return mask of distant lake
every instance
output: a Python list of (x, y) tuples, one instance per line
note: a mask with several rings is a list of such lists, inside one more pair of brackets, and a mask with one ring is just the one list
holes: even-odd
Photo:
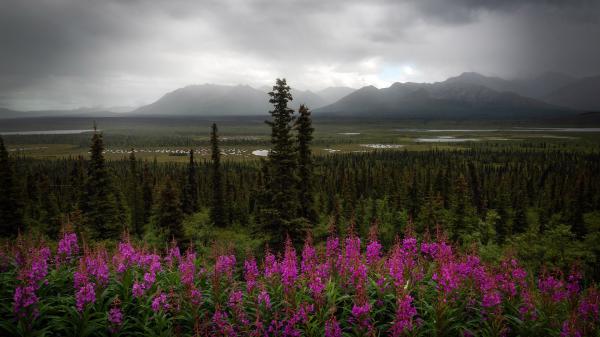
[(584, 128), (586, 127), (578, 128), (555, 128), (547, 127), (549, 128), (523, 127), (514, 127), (516, 128), (498, 129), (419, 129), (415, 128), (405, 129), (396, 129), (393, 131), (408, 132), (470, 132), (474, 133), (485, 132), (546, 132), (550, 131), (559, 132), (600, 132), (600, 128)]
[(81, 129), (79, 130), (49, 130), (27, 131), (12, 131), (10, 132), (0, 131), (0, 135), (58, 135), (75, 134), (79, 134), (89, 132), (93, 132), (93, 129)]
[(417, 138), (414, 140), (415, 142), (432, 143), (438, 143), (447, 142), (451, 143), (458, 142), (464, 142), (479, 141), (479, 139), (473, 138), (458, 138), (451, 136), (437, 136), (439, 137), (429, 138)]
[(532, 131), (541, 132), (548, 131), (567, 132), (600, 132), (600, 128), (523, 128), (522, 130), (519, 128), (515, 128), (514, 132), (515, 131)]

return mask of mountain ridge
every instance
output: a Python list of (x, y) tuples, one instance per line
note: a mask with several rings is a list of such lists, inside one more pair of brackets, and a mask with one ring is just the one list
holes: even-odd
[(587, 112), (600, 112), (600, 75), (598, 76), (592, 76), (583, 78), (557, 89), (545, 96), (544, 100), (557, 105), (572, 107)]
[(416, 118), (471, 118), (475, 117), (484, 118), (508, 118), (513, 119), (558, 116), (570, 113), (570, 109), (555, 106), (529, 97), (525, 97), (510, 91), (497, 91), (471, 81), (464, 81), (464, 76), (462, 79), (452, 78), (442, 82), (428, 83), (403, 83), (397, 82), (386, 88), (378, 89), (372, 86), (363, 87), (334, 103), (325, 107), (315, 110), (316, 113), (334, 115), (397, 117)]
[[(345, 87), (331, 87), (316, 91), (292, 88), (292, 109), (298, 109), (299, 104), (305, 104), (317, 114), (357, 115), (372, 114), (387, 116), (462, 118), (473, 116), (491, 116), (498, 117), (503, 114), (508, 118), (523, 116), (545, 117), (549, 115), (564, 114), (572, 110), (583, 112), (600, 110), (600, 75), (579, 79), (565, 74), (548, 72), (528, 79), (505, 80), (499, 77), (487, 76), (473, 72), (463, 72), (444, 81), (430, 83), (396, 82), (386, 88), (379, 89), (371, 85), (356, 89)], [(84, 108), (69, 110), (18, 111), (0, 108), (0, 118), (72, 116), (217, 116), (263, 115), (272, 109), (267, 92), (271, 89), (267, 86), (256, 88), (246, 85), (223, 85), (206, 83), (185, 86), (166, 93), (154, 102), (128, 111), (122, 107), (116, 112), (108, 108)]]

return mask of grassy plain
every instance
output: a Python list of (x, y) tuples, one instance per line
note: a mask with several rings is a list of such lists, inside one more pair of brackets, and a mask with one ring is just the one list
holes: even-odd
[[(600, 128), (574, 128), (568, 129), (561, 125), (538, 125), (534, 123), (486, 122), (437, 122), (392, 120), (386, 121), (339, 119), (323, 119), (315, 118), (314, 151), (316, 155), (392, 150), (422, 151), (434, 149), (443, 150), (463, 150), (476, 147), (485, 147), (490, 149), (521, 148), (528, 150), (535, 148), (584, 151), (597, 151), (600, 147)], [(187, 160), (186, 152), (191, 148), (195, 150), (198, 160), (209, 160), (209, 127), (214, 120), (219, 126), (224, 160), (253, 160), (261, 158), (251, 152), (269, 149), (269, 127), (263, 123), (266, 117), (248, 117), (211, 119), (188, 117), (137, 117), (99, 118), (95, 121), (103, 133), (106, 146), (106, 157), (110, 160), (121, 159), (128, 156), (128, 152), (133, 148), (138, 158), (149, 160), (183, 162)], [(59, 130), (90, 130), (95, 120), (88, 118), (26, 118), (1, 121), (0, 129), (10, 152), (41, 159), (87, 155), (90, 136), (89, 132), (74, 134), (35, 134), (19, 135), (6, 133)]]

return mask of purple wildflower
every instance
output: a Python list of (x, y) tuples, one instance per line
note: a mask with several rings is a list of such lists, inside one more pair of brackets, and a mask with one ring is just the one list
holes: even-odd
[(126, 271), (130, 267), (137, 263), (139, 259), (139, 254), (135, 250), (132, 245), (128, 242), (120, 242), (118, 246), (118, 250), (117, 254), (113, 256), (113, 264), (118, 267), (116, 268), (118, 273), (122, 273)]
[(235, 308), (242, 304), (243, 300), (243, 295), (242, 291), (235, 291), (231, 292), (228, 302), (229, 307), (234, 308)]
[(339, 322), (335, 319), (337, 318), (333, 317), (327, 321), (325, 325), (325, 337), (342, 337), (342, 331)]
[(369, 243), (366, 248), (366, 254), (367, 262), (369, 265), (374, 263), (378, 261), (381, 257), (381, 251), (382, 245), (376, 240)]
[(564, 321), (562, 327), (560, 335), (562, 337), (583, 337), (583, 334), (576, 327), (575, 322), (574, 322), (570, 319)]
[(530, 320), (537, 320), (537, 315), (535, 306), (531, 295), (529, 291), (523, 290), (521, 293), (522, 303), (519, 309), (520, 316), (521, 320), (529, 319)]
[(74, 277), (74, 286), (75, 288), (79, 288), (83, 286), (84, 284), (88, 283), (88, 278), (87, 273), (83, 270), (77, 270), (79, 271), (75, 271), (73, 275)]
[(302, 274), (306, 274), (314, 270), (316, 263), (316, 251), (315, 249), (312, 245), (308, 239), (305, 243), (302, 253), (301, 270)]
[(292, 245), (290, 240), (288, 239), (286, 243), (284, 258), (280, 266), (282, 278), (282, 282), (286, 291), (290, 290), (294, 285), (298, 275), (297, 263), (297, 259), (295, 250)]
[(149, 288), (153, 285), (156, 280), (156, 274), (152, 272), (148, 271), (150, 272), (146, 272), (143, 277), (144, 283), (145, 288)]
[(151, 305), (153, 312), (157, 312), (161, 310), (168, 310), (169, 306), (167, 300), (166, 294), (165, 294), (161, 292), (156, 296), (154, 298)]
[(569, 297), (576, 297), (579, 293), (581, 290), (580, 281), (582, 280), (582, 276), (581, 273), (576, 270), (575, 270), (568, 276), (567, 281), (567, 283), (565, 287)]
[(95, 277), (96, 283), (103, 285), (107, 285), (109, 278), (109, 269), (105, 259), (106, 252), (99, 252), (95, 257), (87, 256), (85, 261), (88, 273)]
[(257, 283), (257, 279), (259, 275), (258, 267), (254, 258), (244, 261), (244, 277), (246, 281), (247, 291), (248, 292), (252, 292), (252, 291), (255, 287)]
[(564, 288), (564, 284), (562, 280), (557, 279), (550, 275), (540, 278), (538, 282), (538, 286), (541, 292), (546, 295), (550, 297), (552, 301), (556, 303), (565, 300), (567, 297), (567, 293)]
[(358, 319), (369, 312), (371, 308), (370, 304), (367, 302), (362, 305), (360, 305), (354, 304), (351, 312), (354, 317)]
[(274, 276), (278, 273), (279, 267), (278, 269), (278, 264), (276, 260), (276, 258), (271, 252), (267, 252), (265, 258), (264, 271), (264, 275), (266, 278), (270, 278)]
[(238, 335), (235, 330), (228, 320), (228, 314), (220, 310), (216, 310), (214, 314), (212, 319), (216, 332), (217, 333), (213, 335), (218, 335), (234, 337)]
[(410, 295), (406, 295), (401, 299), (399, 300), (396, 312), (396, 317), (394, 322), (391, 328), (391, 335), (395, 337), (403, 335), (406, 331), (412, 331), (413, 327), (413, 319), (417, 313), (416, 309), (412, 304), (413, 299)]
[(319, 297), (325, 288), (325, 285), (320, 276), (315, 275), (315, 276), (310, 279), (308, 285), (309, 288), (314, 298)]
[(201, 302), (202, 296), (201, 291), (195, 288), (191, 288), (189, 296), (190, 296), (190, 301), (191, 301), (193, 305), (199, 305)]
[(269, 293), (265, 290), (261, 290), (261, 291), (258, 296), (258, 303), (263, 305), (268, 309), (272, 308), (271, 307), (271, 303)]
[(175, 262), (179, 262), (181, 259), (181, 254), (179, 248), (179, 247), (174, 244), (169, 248), (167, 256), (165, 257), (165, 261), (169, 268), (172, 268)]
[(144, 285), (140, 283), (136, 282), (133, 284), (132, 291), (134, 297), (139, 297), (143, 296), (145, 289)]
[(195, 268), (195, 264), (196, 257), (195, 253), (188, 252), (185, 257), (181, 262), (179, 266), (179, 270), (181, 277), (181, 282), (186, 286), (190, 287), (194, 285)]
[(228, 277), (227, 278), (231, 279), (233, 275), (233, 270), (235, 266), (236, 262), (236, 259), (234, 255), (220, 255), (222, 256), (218, 256), (216, 261), (215, 268), (215, 273), (218, 275), (224, 274)]
[(35, 292), (35, 287), (31, 285), (25, 286), (18, 286), (15, 290), (13, 298), (14, 302), (14, 311), (17, 317), (24, 317), (27, 310), (32, 307), (38, 302), (38, 298)]
[(494, 307), (498, 305), (502, 302), (502, 298), (499, 292), (494, 290), (491, 290), (491, 291), (484, 293), (482, 300), (482, 306), (487, 308)]
[(58, 244), (57, 254), (63, 258), (68, 259), (74, 255), (78, 254), (79, 250), (77, 239), (77, 235), (74, 233), (64, 233), (62, 238)]
[(584, 321), (593, 322), (598, 322), (599, 318), (600, 300), (600, 294), (594, 286), (588, 290), (587, 294), (583, 297), (579, 304), (577, 311), (580, 316)]
[[(327, 239), (326, 246), (326, 250), (325, 254), (328, 259), (338, 256), (339, 252), (338, 253), (339, 247), (339, 238), (337, 237), (328, 237)], [(336, 264), (332, 261), (331, 260), (332, 264)]]
[(81, 312), (85, 308), (86, 304), (95, 302), (95, 291), (94, 287), (92, 283), (87, 283), (82, 286), (77, 292), (75, 296), (77, 310)]
[(122, 324), (123, 316), (120, 308), (116, 307), (114, 307), (109, 310), (108, 316), (108, 320), (111, 324), (115, 326), (119, 326)]

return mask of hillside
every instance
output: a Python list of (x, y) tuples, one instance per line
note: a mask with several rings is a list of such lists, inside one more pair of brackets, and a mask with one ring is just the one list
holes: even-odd
[(329, 87), (319, 91), (316, 93), (325, 100), (329, 104), (333, 103), (357, 90), (349, 87), (345, 87)]
[(570, 107), (585, 111), (600, 111), (600, 76), (596, 76), (592, 77), (587, 77), (576, 81), (570, 84), (556, 90), (547, 95), (544, 99), (548, 102), (552, 103), (556, 105)]
[(486, 76), (473, 72), (465, 72), (458, 76), (449, 78), (444, 82), (466, 85), (476, 85), (483, 86), (496, 91), (503, 92), (507, 91), (515, 93), (519, 95), (543, 100), (543, 98), (552, 92), (576, 81), (576, 78), (565, 74), (553, 72), (546, 72), (534, 77), (509, 80), (497, 77), (490, 76)]
[(455, 78), (443, 82), (431, 83), (395, 83), (387, 88), (378, 89), (372, 86), (364, 87), (343, 98), (335, 103), (316, 110), (318, 113), (329, 114), (359, 116), (382, 116), (406, 118), (439, 118), (443, 119), (466, 118), (523, 119), (561, 116), (571, 114), (568, 110), (510, 92), (494, 90), (482, 85), (473, 83)]
[[(155, 102), (132, 111), (132, 114), (141, 115), (210, 116), (263, 115), (273, 108), (268, 101), (267, 88), (256, 89), (246, 85), (230, 86), (208, 84), (187, 86), (166, 94)], [(320, 107), (331, 103), (312, 91), (292, 90), (293, 100), (291, 107), (296, 110), (300, 104), (305, 104), (311, 108)]]

